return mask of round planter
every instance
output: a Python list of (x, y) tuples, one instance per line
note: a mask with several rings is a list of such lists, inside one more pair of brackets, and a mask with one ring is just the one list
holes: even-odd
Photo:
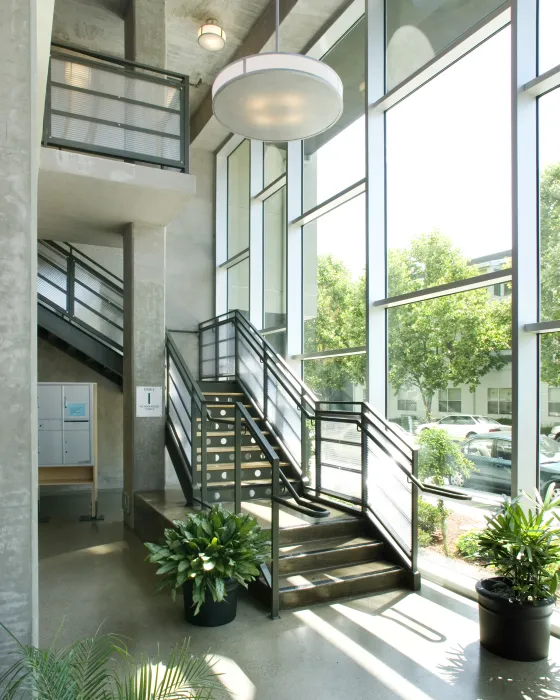
[(520, 661), (538, 661), (548, 657), (551, 628), (551, 620), (555, 599), (551, 598), (539, 601), (535, 604), (525, 604), (513, 603), (493, 591), (497, 583), (508, 582), (505, 578), (497, 577), (478, 581), (476, 585), (479, 607), (480, 642), (483, 647), (495, 654), (505, 658)]
[(195, 609), (193, 605), (192, 592), (192, 583), (188, 582), (183, 587), (184, 606), (185, 618), (188, 622), (194, 625), (208, 627), (220, 626), (229, 623), (236, 617), (238, 592), (239, 584), (232, 579), (225, 581), (226, 591), (226, 599), (222, 602), (215, 602), (207, 591), (205, 601), (200, 608), (199, 614), (195, 615)]

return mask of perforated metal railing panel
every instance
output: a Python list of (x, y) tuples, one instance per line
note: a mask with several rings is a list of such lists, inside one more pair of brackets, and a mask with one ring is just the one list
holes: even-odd
[(321, 421), (320, 428), (320, 471), (321, 487), (329, 491), (354, 498), (360, 498), (361, 494), (362, 468), (361, 443), (361, 436), (355, 424), (333, 421)]
[(50, 93), (46, 114), (46, 142), (99, 153), (131, 158), (185, 169), (185, 124), (188, 117), (184, 113), (184, 85), (178, 81), (146, 74), (142, 72), (83, 59), (70, 55), (55, 54), (50, 59)]

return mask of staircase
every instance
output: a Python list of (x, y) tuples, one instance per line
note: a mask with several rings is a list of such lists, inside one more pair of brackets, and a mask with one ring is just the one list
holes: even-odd
[[(245, 318), (233, 313), (224, 322), (216, 319), (210, 344), (205, 323), (200, 327), (200, 380), (195, 380), (171, 337), (167, 337), (168, 395), (167, 445), (189, 505), (206, 507), (218, 502), (229, 508), (255, 514), (271, 527), (272, 549), (270, 562), (250, 591), (271, 609), (271, 617), (276, 618), (280, 610), (375, 593), (402, 587), (417, 588), (420, 580), (416, 568), (415, 522), (416, 454), (369, 406), (348, 405), (348, 410), (329, 410), (299, 381)], [(382, 455), (384, 474), (372, 479), (367, 476), (372, 463)], [(387, 503), (374, 513), (369, 504), (380, 502), (380, 491)], [(372, 498), (368, 494), (368, 486), (378, 486)], [(332, 491), (337, 482), (340, 490)]]
[(72, 357), (87, 365), (122, 388), (123, 374), (123, 282), (93, 260), (68, 244), (39, 240), (38, 245), (37, 314), (38, 336), (45, 340)]

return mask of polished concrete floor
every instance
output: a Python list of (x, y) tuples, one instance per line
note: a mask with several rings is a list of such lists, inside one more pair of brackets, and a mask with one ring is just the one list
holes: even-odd
[(283, 612), (281, 619), (272, 623), (264, 610), (242, 595), (236, 620), (228, 626), (210, 629), (192, 627), (183, 621), (181, 602), (173, 603), (164, 593), (154, 596), (155, 578), (152, 567), (144, 561), (145, 551), (135, 535), (124, 530), (120, 518), (117, 495), (101, 500), (106, 519), (98, 523), (78, 523), (79, 499), (71, 512), (61, 499), (44, 499), (42, 513), (51, 515), (50, 521), (40, 525), (40, 564), (41, 644), (47, 645), (58, 631), (58, 643), (64, 644), (76, 638), (93, 634), (102, 623), (103, 629), (128, 637), (130, 649), (155, 653), (158, 647), (164, 651), (185, 637), (190, 637), (193, 651), (215, 654), (224, 689), (223, 698), (241, 700), (448, 700), (529, 700), (560, 698), (560, 640), (553, 639), (549, 661), (529, 664), (508, 662), (479, 649), (476, 604), (425, 581), (420, 594), (401, 591), (297, 611)]

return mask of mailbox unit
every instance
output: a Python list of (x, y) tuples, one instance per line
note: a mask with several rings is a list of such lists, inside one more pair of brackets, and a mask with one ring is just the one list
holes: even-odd
[(97, 453), (96, 384), (82, 383), (38, 383), (38, 451), (39, 481), (40, 485), (64, 485), (89, 484), (92, 488), (92, 508), (91, 517), (97, 517)]

